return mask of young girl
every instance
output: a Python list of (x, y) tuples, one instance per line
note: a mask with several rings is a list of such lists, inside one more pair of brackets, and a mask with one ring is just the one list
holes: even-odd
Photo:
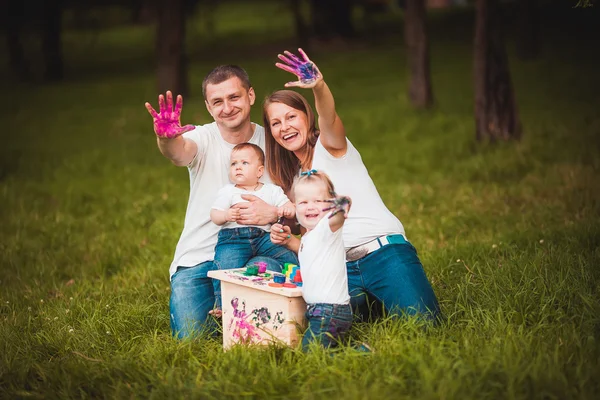
[(296, 207), (296, 216), (299, 223), (307, 230), (301, 240), (298, 255), (303, 281), (302, 292), (308, 307), (306, 314), (308, 326), (303, 338), (302, 345), (304, 349), (314, 340), (326, 347), (335, 346), (350, 329), (352, 322), (352, 314), (346, 269), (344, 245), (342, 235), (342, 228), (351, 204), (350, 198), (336, 196), (332, 182), (326, 174), (320, 171), (310, 170), (301, 174), (294, 182), (291, 191)]
[[(249, 143), (241, 143), (234, 147), (231, 154), (229, 178), (232, 183), (225, 186), (219, 191), (210, 213), (211, 220), (216, 224), (222, 226), (215, 249), (214, 265), (218, 270), (241, 268), (252, 258), (258, 256), (270, 257), (282, 264), (289, 263), (298, 263), (294, 252), (271, 242), (269, 236), (270, 225), (258, 226), (239, 225), (235, 222), (239, 217), (239, 209), (231, 207), (236, 203), (243, 202), (241, 195), (250, 194), (257, 196), (269, 204), (278, 207), (278, 215), (282, 217), (293, 218), (295, 214), (294, 206), (280, 187), (272, 184), (263, 183), (259, 181), (264, 171), (264, 153), (259, 146)], [(215, 309), (209, 313), (218, 317), (221, 313), (220, 281), (215, 279), (213, 283), (215, 295)]]

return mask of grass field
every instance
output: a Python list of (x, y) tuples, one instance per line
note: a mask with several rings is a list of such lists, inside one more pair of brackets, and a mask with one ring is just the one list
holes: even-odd
[[(296, 349), (239, 347), (224, 354), (219, 340), (208, 338), (179, 342), (170, 337), (168, 267), (182, 227), (188, 193), (187, 170), (174, 167), (158, 152), (144, 101), (156, 102), (152, 63), (153, 33), (150, 27), (116, 27), (94, 33), (66, 32), (65, 47), (70, 79), (58, 85), (25, 85), (5, 81), (0, 112), (0, 259), (0, 398), (203, 398), (478, 399), (487, 398), (592, 399), (600, 390), (600, 116), (598, 32), (590, 29), (592, 18), (568, 7), (544, 21), (543, 57), (527, 64), (514, 58), (510, 40), (511, 68), (524, 130), (523, 141), (492, 146), (474, 143), (472, 68), (472, 21), (469, 14), (431, 16), (432, 72), (436, 106), (432, 111), (415, 111), (408, 105), (405, 51), (398, 33), (361, 46), (311, 52), (332, 89), (350, 138), (358, 148), (388, 207), (400, 218), (418, 251), (447, 318), (440, 326), (425, 328), (414, 320), (356, 324), (352, 337), (369, 342), (376, 352), (364, 355), (344, 347), (333, 358), (319, 349), (307, 355)], [(202, 77), (217, 63), (239, 63), (249, 71), (260, 100), (291, 78), (273, 66), (278, 49), (273, 42), (248, 48), (248, 37), (272, 37), (274, 32), (292, 34), (280, 20), (265, 23), (257, 16), (242, 25), (227, 18), (211, 40), (202, 41), (202, 28), (190, 29), (192, 95), (184, 104), (183, 123), (209, 123), (199, 87)], [(283, 11), (266, 2), (262, 14), (236, 6), (236, 14), (243, 15), (277, 15)], [(219, 51), (219, 37), (227, 41), (227, 51)], [(239, 43), (231, 39), (241, 32), (248, 35)], [(253, 119), (260, 122), (260, 107), (254, 107)]]

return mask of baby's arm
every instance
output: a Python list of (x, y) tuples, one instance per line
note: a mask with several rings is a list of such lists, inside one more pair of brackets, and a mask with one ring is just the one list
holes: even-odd
[(284, 216), (283, 217), (291, 219), (295, 217), (295, 205), (290, 201), (288, 201), (288, 202), (278, 208), (278, 216), (280, 217)]
[(240, 216), (240, 210), (235, 208), (230, 208), (226, 210), (220, 210), (213, 208), (210, 213), (210, 217), (213, 223), (220, 226), (228, 222), (235, 222)]

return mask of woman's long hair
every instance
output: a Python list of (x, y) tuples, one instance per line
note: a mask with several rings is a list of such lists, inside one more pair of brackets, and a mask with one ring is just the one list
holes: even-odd
[[(320, 132), (316, 127), (315, 115), (310, 105), (304, 97), (296, 92), (291, 90), (279, 90), (274, 92), (265, 99), (263, 103), (263, 125), (266, 133), (265, 137), (266, 143), (266, 167), (273, 182), (277, 185), (283, 188), (285, 193), (289, 193), (294, 179), (298, 174), (300, 170), (307, 170), (311, 168), (315, 146)], [(299, 111), (306, 115), (308, 123), (308, 134), (306, 145), (306, 155), (303, 160), (299, 160), (294, 153), (281, 146), (273, 137), (267, 112), (267, 107), (273, 103), (282, 103)]]

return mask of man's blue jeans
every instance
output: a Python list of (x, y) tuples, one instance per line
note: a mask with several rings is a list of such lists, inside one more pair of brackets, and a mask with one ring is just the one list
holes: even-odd
[[(230, 229), (222, 229), (219, 233), (218, 240), (215, 250), (215, 260), (214, 258), (215, 269), (222, 270), (241, 268), (248, 264), (251, 258), (258, 256), (268, 257), (280, 263), (279, 272), (284, 263), (289, 263), (298, 264), (298, 260), (296, 254), (282, 245), (278, 245), (271, 242), (269, 233), (260, 228), (254, 227), (238, 227)], [(220, 280), (213, 280), (214, 292), (216, 301), (215, 306), (221, 308), (221, 289)]]
[(358, 260), (347, 263), (348, 280), (351, 299), (352, 309), (364, 312), (367, 308), (367, 300), (375, 300), (382, 303), (388, 315), (421, 315), (427, 318), (435, 319), (440, 313), (438, 301), (426, 276), (416, 250), (409, 242), (404, 244), (388, 244)]
[[(208, 316), (209, 311), (213, 309), (215, 300), (214, 296), (212, 279), (207, 276), (208, 272), (215, 269), (212, 260), (190, 267), (179, 266), (171, 278), (170, 313), (172, 335), (180, 339), (203, 333), (213, 333), (218, 327), (213, 318)], [(277, 272), (281, 272), (281, 265), (276, 261), (267, 257), (255, 257), (250, 262), (267, 262), (267, 269)]]
[(351, 327), (353, 318), (351, 306), (348, 304), (335, 304), (318, 303), (309, 305), (306, 314), (308, 325), (302, 340), (302, 347), (305, 352), (311, 342), (319, 342), (324, 348), (334, 347), (343, 339)]

